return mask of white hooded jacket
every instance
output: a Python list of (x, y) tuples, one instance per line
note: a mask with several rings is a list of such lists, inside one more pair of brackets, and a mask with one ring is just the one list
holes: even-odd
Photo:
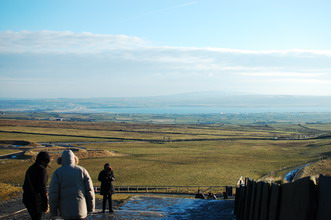
[(49, 189), (49, 199), (51, 215), (56, 216), (61, 215), (64, 219), (81, 218), (85, 218), (88, 212), (93, 212), (95, 207), (95, 196), (92, 181), (89, 174), (86, 169), (82, 167), (77, 165), (78, 159), (71, 150), (67, 150), (62, 153), (62, 160), (61, 162), (62, 166), (55, 171), (52, 176)]

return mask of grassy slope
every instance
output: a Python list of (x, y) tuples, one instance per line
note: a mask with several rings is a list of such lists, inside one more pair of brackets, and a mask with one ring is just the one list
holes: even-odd
[(308, 176), (317, 176), (320, 174), (331, 176), (331, 159), (326, 159), (328, 160), (322, 160), (315, 163), (304, 168), (299, 174), (299, 178), (300, 178)]
[[(127, 156), (119, 157), (91, 159), (84, 159), (79, 163), (88, 169), (93, 180), (97, 186), (97, 176), (104, 163), (110, 162), (114, 169), (117, 177), (116, 185), (234, 185), (240, 176), (248, 176), (252, 178), (256, 178), (273, 170), (319, 157), (322, 154), (327, 154), (331, 152), (331, 140), (235, 140), (213, 141), (168, 142), (162, 144), (142, 142), (111, 143), (95, 144), (87, 144), (83, 146), (92, 149), (105, 149), (127, 154)], [(276, 129), (272, 127), (244, 126), (233, 125), (229, 126), (178, 126), (134, 124), (134, 125), (111, 123), (70, 123), (46, 122), (24, 121), (17, 123), (15, 127), (2, 124), (2, 129), (14, 129), (27, 131), (36, 130), (41, 131), (46, 130), (51, 133), (61, 133), (65, 134), (69, 131), (78, 135), (83, 134), (104, 135), (107, 130), (115, 129), (176, 132), (175, 136), (179, 138), (194, 138), (198, 134), (212, 134), (203, 136), (206, 138), (213, 138), (215, 134), (236, 137), (260, 137), (289, 136), (300, 132), (301, 126), (290, 125), (290, 129), (285, 125), (280, 126)], [(7, 160), (0, 163), (0, 178), (2, 182), (22, 182), (24, 173), (32, 161)], [(61, 137), (6, 133), (4, 139), (13, 139), (37, 141), (79, 141), (85, 139), (74, 137)], [(123, 136), (132, 135), (139, 137), (153, 137), (154, 133), (149, 136), (145, 133), (116, 132)], [(58, 166), (52, 161), (52, 167), (49, 171), (50, 175)], [(327, 125), (323, 125), (323, 130), (327, 129)], [(294, 127), (298, 131), (293, 131)]]

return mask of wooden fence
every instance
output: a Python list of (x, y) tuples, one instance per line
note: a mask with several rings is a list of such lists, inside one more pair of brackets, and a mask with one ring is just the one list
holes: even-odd
[(280, 185), (278, 184), (271, 184), (264, 182), (258, 182), (248, 179), (245, 180), (245, 184), (237, 188), (236, 187), (235, 206), (234, 210), (237, 220), (322, 220), (331, 219), (331, 177), (321, 175), (317, 180), (315, 180), (309, 177), (298, 179), (297, 181)]
[[(233, 186), (114, 186), (115, 192), (116, 193), (122, 193), (133, 194), (144, 193), (165, 194), (196, 194), (199, 190), (203, 193), (207, 193), (212, 192), (213, 194), (224, 195), (224, 193), (229, 196), (233, 195), (233, 190), (236, 188)], [(7, 184), (18, 187), (22, 187), (22, 184), (18, 183), (5, 183)], [(100, 191), (100, 186), (94, 186), (94, 189), (96, 193)]]
[[(213, 194), (217, 194), (221, 195), (225, 192), (226, 192), (228, 196), (233, 194), (232, 190), (235, 188), (231, 186), (115, 186), (115, 192), (118, 193), (129, 193), (133, 194), (138, 193), (145, 193), (166, 194), (196, 194), (199, 190), (203, 193), (207, 193), (212, 192)], [(95, 187), (95, 191), (97, 192), (99, 191), (99, 187)]]

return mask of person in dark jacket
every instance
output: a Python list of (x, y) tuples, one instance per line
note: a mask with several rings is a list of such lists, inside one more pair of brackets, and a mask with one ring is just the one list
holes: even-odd
[(112, 205), (112, 194), (114, 194), (114, 188), (112, 183), (115, 179), (115, 177), (112, 169), (109, 164), (110, 163), (106, 163), (104, 166), (104, 169), (99, 173), (98, 178), (98, 179), (101, 183), (101, 185), (100, 194), (103, 195), (103, 201), (102, 212), (105, 213), (106, 205), (108, 199), (109, 208), (109, 212), (112, 213), (113, 212)]
[(23, 187), (23, 202), (27, 209), (30, 215), (32, 220), (38, 220), (42, 219), (43, 214), (48, 211), (47, 185), (48, 179), (47, 167), (50, 161), (50, 155), (46, 152), (40, 152), (37, 156), (34, 164), (30, 166), (26, 172)]

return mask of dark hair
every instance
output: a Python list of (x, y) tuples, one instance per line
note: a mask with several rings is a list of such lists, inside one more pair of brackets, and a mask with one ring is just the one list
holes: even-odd
[(107, 169), (105, 168), (110, 166), (110, 164), (109, 163), (105, 163), (104, 165), (104, 169)]
[(50, 156), (48, 152), (42, 151), (40, 152), (39, 152), (36, 158), (36, 161), (41, 162), (49, 163), (50, 161)]

